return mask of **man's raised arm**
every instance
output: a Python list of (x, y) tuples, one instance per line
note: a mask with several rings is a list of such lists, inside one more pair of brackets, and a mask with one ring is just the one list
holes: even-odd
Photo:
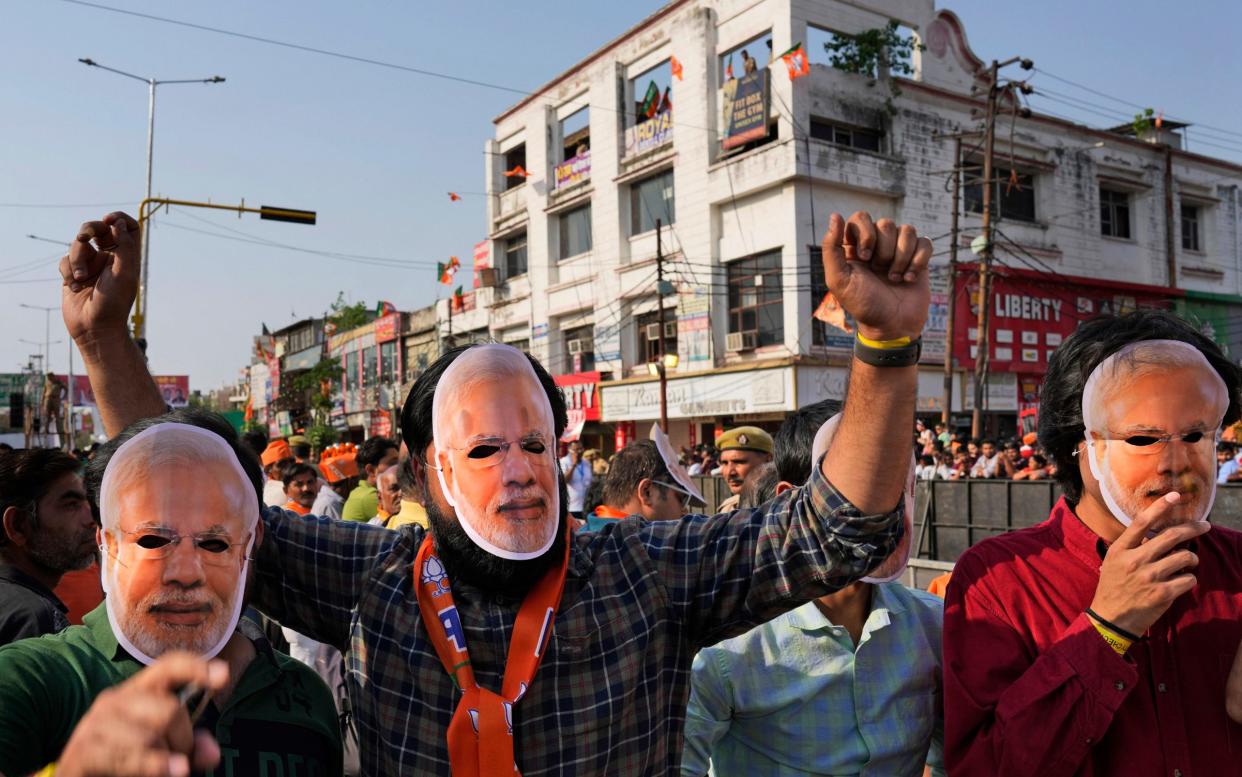
[(66, 327), (82, 355), (106, 433), (111, 437), (136, 420), (162, 414), (167, 409), (161, 394), (150, 375), (144, 357), (129, 333), (127, 320), (137, 292), (140, 266), (141, 237), (138, 223), (122, 212), (113, 212), (100, 221), (85, 222), (80, 228), (67, 255), (61, 259), (59, 268), (63, 279), (62, 312)]

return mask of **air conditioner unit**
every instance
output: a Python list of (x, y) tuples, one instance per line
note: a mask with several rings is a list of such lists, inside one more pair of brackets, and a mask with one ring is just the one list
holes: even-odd
[(581, 339), (574, 339), (568, 341), (567, 345), (569, 354), (579, 354), (589, 350), (585, 341)]
[(726, 344), (726, 350), (730, 352), (737, 352), (753, 350), (757, 347), (757, 331), (752, 330), (748, 331), (727, 333)]
[(646, 339), (649, 341), (654, 341), (659, 339), (659, 323), (653, 323), (651, 324), (647, 324), (645, 329), (646, 335)]
[(484, 287), (489, 288), (497, 286), (499, 279), (496, 268), (482, 268), (478, 270), (480, 287)]

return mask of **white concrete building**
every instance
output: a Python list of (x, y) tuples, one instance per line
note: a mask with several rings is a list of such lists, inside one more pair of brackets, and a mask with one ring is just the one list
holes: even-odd
[[(985, 65), (972, 53), (958, 17), (926, 0), (677, 0), (640, 23), (499, 116), (485, 156), (490, 261), (495, 271), (452, 317), (455, 336), (487, 337), (529, 348), (554, 374), (599, 373), (595, 416), (624, 436), (641, 435), (659, 413), (658, 389), (646, 366), (658, 349), (657, 306), (665, 306), (667, 345), (681, 356), (667, 387), (672, 438), (677, 445), (709, 439), (713, 431), (740, 422), (777, 422), (788, 410), (844, 392), (850, 337), (811, 318), (824, 290), (817, 248), (831, 213), (859, 210), (913, 224), (936, 243), (933, 314), (926, 331), (919, 404), (922, 413), (941, 409), (953, 202), (948, 190), (960, 137), (965, 164), (978, 163)], [(996, 148), (1000, 216), (990, 410), (1012, 412), (1030, 398), (1051, 349), (1085, 314), (1137, 305), (1171, 305), (1211, 321), (1221, 339), (1242, 339), (1242, 322), (1231, 325), (1242, 286), (1238, 212), (1242, 167), (1180, 150), (1175, 124), (1162, 128), (1160, 145), (1042, 115), (1023, 119), (1003, 113)], [(913, 76), (891, 83), (831, 68), (822, 43), (832, 35), (881, 27), (897, 20), (925, 47), (912, 55)], [(969, 368), (973, 332), (970, 282), (964, 273), (953, 287), (957, 304), (955, 362)], [(978, 185), (964, 189), (958, 245), (967, 247), (980, 230)], [(811, 58), (810, 75), (792, 80), (778, 54), (801, 42)], [(657, 294), (657, 217), (669, 286)], [(954, 410), (966, 409), (964, 374), (960, 369), (953, 393)], [(440, 302), (440, 333), (447, 333), (448, 301)]]

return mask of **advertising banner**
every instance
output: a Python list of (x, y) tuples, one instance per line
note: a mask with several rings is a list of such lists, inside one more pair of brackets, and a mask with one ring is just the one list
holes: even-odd
[(679, 361), (679, 369), (686, 370), (709, 367), (713, 364), (712, 339), (710, 320), (710, 288), (705, 286), (693, 286), (679, 294), (677, 306), (677, 346)]
[(673, 134), (672, 111), (667, 111), (625, 130), (625, 140), (624, 157), (629, 157), (639, 155), (660, 147), (672, 140)]
[(722, 123), (722, 148), (729, 149), (766, 137), (768, 133), (769, 105), (769, 71), (764, 68), (727, 81), (721, 89)]
[(600, 371), (554, 375), (554, 383), (561, 388), (568, 408), (572, 412), (581, 412), (584, 421), (599, 421), (601, 416), (599, 396), (599, 385), (602, 376)]
[(382, 343), (394, 340), (398, 337), (400, 330), (400, 325), (401, 315), (399, 312), (386, 315), (380, 318), (375, 321), (375, 343)]
[(556, 166), (555, 171), (555, 187), (559, 189), (586, 181), (590, 177), (591, 167), (591, 153), (589, 149), (582, 153)]
[[(174, 408), (184, 407), (188, 405), (190, 392), (188, 375), (170, 376), (153, 376), (157, 386), (160, 390), (166, 404)], [(77, 401), (75, 392), (75, 402)]]

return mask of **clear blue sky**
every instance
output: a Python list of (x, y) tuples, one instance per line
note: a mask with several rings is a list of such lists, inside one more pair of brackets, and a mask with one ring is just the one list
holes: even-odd
[[(56, 0), (6, 0), (6, 44), (0, 51), (0, 105), (4, 106), (0, 175), (0, 372), (15, 371), (36, 348), (19, 341), (43, 339), (43, 315), (17, 304), (59, 305), (59, 287), (51, 257), (44, 269), (13, 271), (59, 250), (54, 245), (28, 240), (27, 233), (68, 241), (79, 223), (112, 207), (14, 208), (8, 204), (118, 203), (133, 210), (143, 191), (146, 131), (146, 86), (80, 64), (79, 56), (134, 73), (172, 79), (224, 75), (225, 85), (171, 85), (158, 92), (154, 190), (167, 196), (315, 209), (320, 224), (306, 227), (185, 209), (161, 217), (153, 233), (150, 327), (152, 369), (163, 374), (190, 373), (193, 388), (210, 389), (234, 378), (247, 361), (252, 333), (324, 311), (339, 292), (371, 304), (382, 297), (407, 310), (432, 302), (436, 292), (433, 264), (455, 253), (468, 264), (471, 246), (486, 234), (484, 199), (473, 195), (451, 204), (446, 192), (483, 190), (483, 143), (491, 137), (491, 119), (517, 99), (517, 95), (121, 15)], [(106, 5), (527, 89), (537, 87), (660, 6), (660, 2), (498, 2), (443, 3), (360, 0), (349, 3), (219, 0), (170, 3), (136, 0), (102, 0)], [(1187, 3), (1176, 18), (1166, 3), (1101, 4), (1052, 0), (1038, 3), (963, 0), (948, 5), (962, 18), (974, 50), (984, 59), (1022, 53), (1050, 72), (1118, 98), (1242, 134), (1242, 110), (1237, 97), (1242, 75), (1230, 38), (1242, 27), (1242, 5), (1227, 1)], [(1037, 99), (1035, 105), (1097, 126), (1121, 123), (1133, 110), (1040, 75), (1034, 83), (1088, 102), (1112, 117)], [(1242, 135), (1190, 129), (1190, 148), (1242, 161)], [(346, 254), (397, 259), (399, 266), (351, 262), (200, 234), (191, 229)], [(52, 368), (66, 368), (67, 344), (53, 346)], [(54, 312), (52, 340), (66, 338)]]

